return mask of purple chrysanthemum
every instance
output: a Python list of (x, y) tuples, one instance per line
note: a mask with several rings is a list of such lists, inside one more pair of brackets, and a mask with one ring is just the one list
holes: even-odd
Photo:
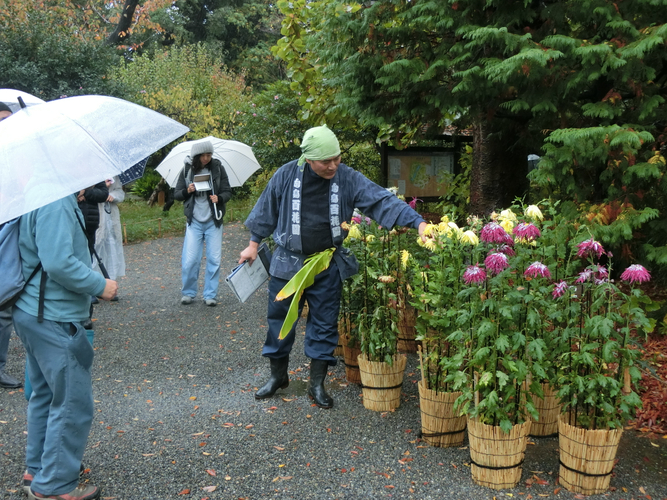
[(601, 244), (597, 242), (592, 238), (590, 240), (586, 240), (576, 246), (580, 249), (578, 251), (577, 256), (586, 258), (595, 256), (599, 259), (605, 252)]
[(523, 274), (527, 277), (539, 278), (537, 277), (552, 278), (548, 267), (540, 262), (536, 261), (529, 266)]
[(541, 236), (540, 230), (532, 223), (527, 223), (523, 222), (514, 227), (513, 232), (518, 238), (523, 239), (528, 241), (532, 241)]
[(512, 247), (508, 244), (501, 244), (496, 247), (495, 251), (506, 255), (509, 257), (515, 256), (517, 254), (516, 253)]
[(568, 287), (568, 286), (567, 282), (561, 280), (560, 282), (556, 284), (552, 293), (553, 298), (558, 298), (562, 296), (567, 291)]
[(585, 268), (579, 275), (575, 282), (578, 283), (583, 283), (589, 281), (593, 278), (593, 271), (589, 268)]
[(506, 243), (506, 233), (503, 227), (499, 224), (495, 222), (490, 222), (482, 228), (480, 235), (480, 239), (485, 242), (490, 243)]
[(509, 267), (509, 262), (507, 256), (503, 253), (497, 252), (499, 253), (490, 253), (485, 260), (485, 265), (488, 270), (493, 274), (498, 274), (505, 269)]
[(628, 281), (631, 283), (637, 282), (639, 283), (646, 282), (650, 281), (651, 277), (649, 272), (641, 265), (636, 264), (630, 266), (623, 272), (621, 276), (621, 280)]
[(477, 283), (483, 283), (486, 279), (486, 272), (480, 267), (476, 265), (469, 265), (463, 275), (463, 279), (466, 284)]

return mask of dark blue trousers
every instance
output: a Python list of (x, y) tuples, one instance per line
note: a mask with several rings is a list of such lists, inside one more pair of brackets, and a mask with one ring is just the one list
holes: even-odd
[[(308, 301), (309, 309), (306, 325), (306, 332), (304, 344), (305, 355), (311, 359), (328, 361), (330, 365), (335, 365), (337, 361), (333, 354), (338, 342), (338, 321), (342, 284), (337, 266), (332, 259), (330, 267), (316, 276), (313, 285), (305, 289), (299, 304), (299, 314), (306, 299)], [(291, 352), (295, 339), (295, 332), (298, 320), (285, 339), (279, 341), (278, 336), (293, 297), (280, 301), (275, 301), (276, 296), (288, 281), (272, 276), (269, 282), (268, 318), (268, 329), (266, 341), (262, 352), (263, 356), (276, 359), (287, 356)]]

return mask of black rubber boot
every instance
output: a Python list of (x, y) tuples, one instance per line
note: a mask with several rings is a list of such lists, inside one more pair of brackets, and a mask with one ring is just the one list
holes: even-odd
[(327, 409), (333, 407), (334, 401), (325, 391), (324, 384), (327, 375), (329, 364), (327, 360), (311, 360), (310, 371), (310, 382), (308, 392), (308, 394), (318, 407)]
[(288, 368), (289, 360), (289, 356), (287, 356), (278, 359), (270, 358), (270, 377), (266, 384), (259, 389), (255, 394), (255, 399), (264, 399), (273, 396), (277, 390), (279, 388), (283, 389), (288, 387), (289, 383)]

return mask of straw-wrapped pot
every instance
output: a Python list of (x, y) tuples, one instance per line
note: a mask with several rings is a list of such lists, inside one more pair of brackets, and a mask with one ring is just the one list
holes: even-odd
[(397, 327), (399, 334), (397, 340), (397, 349), (399, 352), (410, 353), (417, 352), (416, 329), (415, 331), (416, 317), (415, 307), (408, 305), (398, 308), (398, 318)]
[(361, 378), (363, 397), (363, 401), (365, 408), (375, 411), (389, 411), (400, 407), (400, 397), (405, 368), (407, 361), (407, 357), (402, 354), (397, 354), (393, 356), (393, 363), (369, 361), (366, 355), (362, 353), (358, 357), (358, 361)]
[(510, 433), (505, 433), (500, 426), (492, 426), (481, 423), (476, 419), (468, 418), (467, 424), (471, 459), (471, 470), (473, 480), (480, 485), (495, 489), (512, 488), (517, 485), (521, 477), (523, 460), (532, 421), (528, 420), (522, 424), (518, 424), (512, 427)]
[(554, 436), (558, 434), (558, 421), (561, 410), (561, 405), (557, 395), (557, 391), (553, 389), (549, 383), (541, 384), (544, 395), (544, 399), (532, 394), (533, 402), (539, 415), (538, 420), (533, 420), (531, 427), (531, 436), (539, 437)]
[(463, 393), (459, 392), (437, 392), (426, 387), (426, 383), (423, 379), (418, 383), (420, 399), (422, 438), (432, 446), (445, 447), (461, 446), (465, 438), (466, 420), (465, 415), (460, 416), (453, 410), (456, 399)]
[(584, 429), (569, 424), (575, 420), (571, 414), (562, 414), (559, 419), (559, 437), (560, 459), (559, 483), (569, 491), (586, 495), (600, 494), (608, 490), (619, 443), (623, 429), (593, 430)]
[(354, 342), (350, 347), (350, 340), (348, 334), (340, 337), (339, 342), (342, 344), (346, 377), (347, 381), (356, 384), (361, 384), (361, 378), (359, 368), (358, 359), (357, 359), (361, 352), (359, 348), (358, 342)]
[(347, 336), (348, 330), (347, 320), (345, 318), (341, 317), (338, 322), (338, 333), (339, 331), (338, 343), (335, 349), (334, 348), (333, 356), (344, 356), (343, 347), (343, 339)]

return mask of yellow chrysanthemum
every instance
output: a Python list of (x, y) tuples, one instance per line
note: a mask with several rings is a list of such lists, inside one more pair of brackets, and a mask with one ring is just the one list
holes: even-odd
[(498, 217), (501, 221), (506, 219), (514, 222), (518, 221), (516, 215), (509, 209), (505, 209), (507, 210), (502, 210), (499, 216)]
[(526, 217), (528, 217), (534, 220), (538, 220), (541, 221), (545, 218), (544, 217), (540, 209), (535, 205), (530, 205), (526, 208), (525, 213)]
[(406, 269), (408, 261), (411, 256), (409, 252), (408, 251), (404, 249), (401, 253), (401, 262), (403, 269)]
[(365, 241), (368, 243), (372, 242), (375, 238), (375, 235), (371, 234), (367, 234), (366, 237)]
[(361, 239), (362, 235), (358, 227), (359, 226), (355, 224), (351, 224), (353, 225), (350, 225), (348, 237), (357, 239)]
[(345, 221), (344, 220), (341, 224), (341, 228), (346, 231), (349, 231), (350, 227), (350, 225)]
[(537, 246), (537, 242), (534, 239), (530, 240), (529, 240), (525, 238), (518, 238), (514, 241), (517, 243), (522, 245), (526, 245), (533, 246), (533, 247)]
[(468, 230), (461, 234), (459, 238), (461, 242), (465, 244), (469, 244), (473, 246), (475, 246), (479, 244), (479, 239), (477, 235), (471, 230)]
[(447, 215), (443, 215), (441, 218), (441, 222), (445, 224), (449, 223), (450, 221), (449, 217)]
[(397, 195), (397, 198), (402, 201), (405, 201), (405, 196), (403, 195)]
[(436, 247), (436, 245), (435, 240), (429, 238), (425, 241), (423, 246), (426, 248), (431, 251), (435, 251)]
[(452, 230), (446, 222), (440, 222), (438, 225), (438, 233), (443, 234), (449, 238), (451, 238), (452, 234)]
[(430, 223), (428, 223), (425, 228), (423, 234), (427, 237), (431, 237), (435, 235), (437, 231), (437, 226), (434, 225)]
[(661, 155), (659, 151), (656, 151), (653, 157), (651, 157), (648, 161), (648, 163), (653, 164), (662, 164), (664, 165), (666, 163), (665, 158)]
[(504, 229), (506, 233), (511, 235), (515, 224), (512, 220), (508, 219), (505, 219), (500, 222), (500, 226)]

